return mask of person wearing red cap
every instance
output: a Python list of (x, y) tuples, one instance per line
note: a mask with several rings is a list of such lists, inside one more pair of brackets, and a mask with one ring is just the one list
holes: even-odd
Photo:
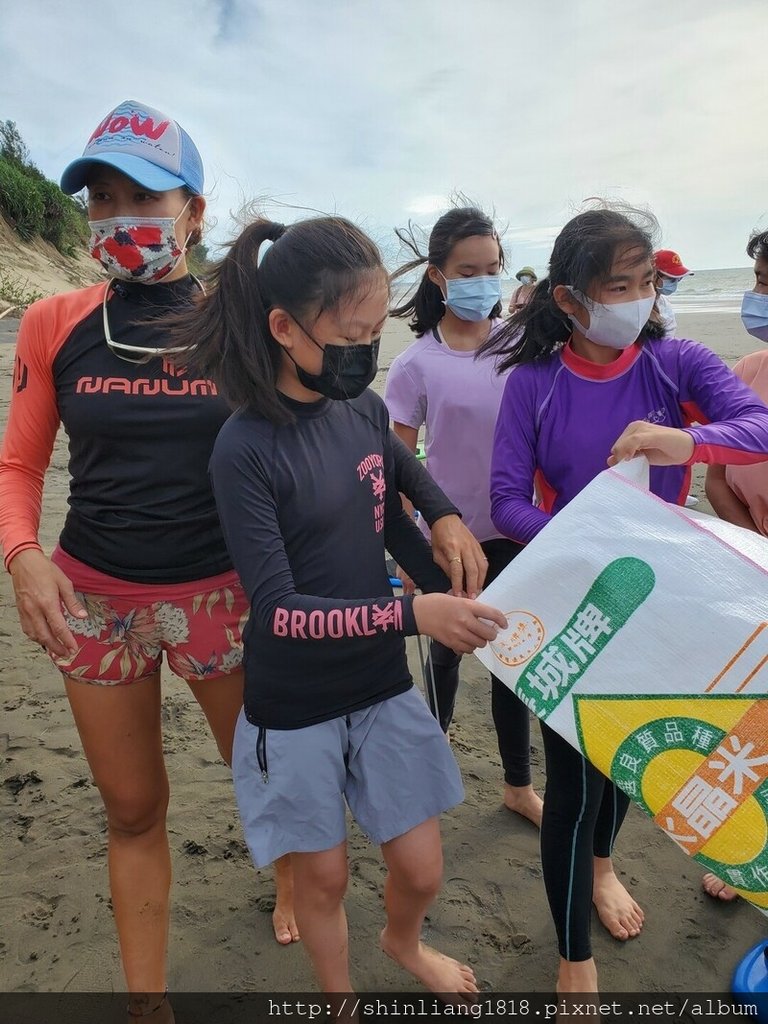
[(656, 306), (665, 336), (674, 338), (677, 328), (676, 318), (669, 298), (677, 289), (679, 283), (682, 278), (693, 273), (688, 268), (684, 266), (678, 253), (668, 249), (655, 251), (654, 258), (656, 272), (655, 285), (657, 293)]
[[(62, 188), (71, 194), (87, 188), (91, 253), (110, 275), (107, 281), (31, 304), (20, 323), (9, 421), (0, 456), (0, 537), (24, 633), (45, 649), (61, 672), (83, 746), (106, 810), (111, 893), (132, 1017), (152, 1015), (152, 1024), (173, 1020), (165, 993), (171, 866), (166, 824), (168, 782), (162, 746), (160, 672), (162, 661), (187, 683), (206, 716), (223, 759), (230, 764), (234, 731), (243, 698), (242, 631), (250, 610), (226, 546), (208, 475), (208, 464), (219, 430), (231, 413), (212, 380), (172, 362), (166, 318), (189, 308), (203, 288), (187, 269), (187, 252), (200, 239), (205, 208), (203, 166), (196, 146), (175, 119), (131, 99), (110, 112), (91, 135), (83, 154), (63, 171)], [(393, 441), (398, 486), (432, 519), (434, 556), (460, 589), (465, 576), (476, 591), (483, 585), (482, 551), (458, 518), (457, 512), (410, 453)], [(47, 558), (38, 539), (44, 478), (60, 423), (69, 435), (70, 508), (55, 551)], [(273, 920), (279, 942), (298, 939), (292, 909), (279, 903)], [(282, 896), (290, 904), (290, 889), (282, 885)]]

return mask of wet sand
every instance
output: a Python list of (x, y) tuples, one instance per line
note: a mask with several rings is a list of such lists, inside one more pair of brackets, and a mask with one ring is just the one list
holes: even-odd
[[(124, 987), (109, 902), (103, 813), (78, 741), (58, 672), (20, 632), (8, 576), (0, 576), (0, 758), (0, 794), (4, 826), (0, 840), (0, 901), (4, 926), (0, 938), (0, 991), (108, 991)], [(302, 946), (277, 947), (270, 928), (273, 888), (270, 872), (252, 868), (241, 836), (228, 769), (220, 761), (197, 705), (182, 682), (170, 674), (164, 678), (165, 743), (171, 786), (169, 824), (174, 876), (169, 982), (172, 990), (307, 992), (315, 988)], [(536, 829), (506, 811), (501, 803), (501, 772), (490, 713), (489, 685), (484, 669), (470, 657), (464, 659), (453, 741), (466, 786), (466, 801), (444, 819), (445, 887), (426, 927), (428, 942), (473, 964), (479, 978), (497, 992), (549, 991), (556, 973), (557, 951), (542, 882)], [(594, 918), (594, 944), (603, 992), (725, 992), (736, 960), (767, 932), (764, 917), (746, 904), (718, 905), (701, 894), (699, 869), (638, 810), (632, 807), (616, 848), (616, 866), (647, 914), (642, 936), (625, 944), (611, 939)], [(413, 990), (413, 981), (378, 951), (377, 936), (383, 920), (381, 857), (353, 827), (350, 840), (351, 880), (348, 901), (354, 983), (362, 990)], [(704, 341), (731, 363), (757, 345), (743, 331), (737, 314), (681, 314), (679, 334)], [(53, 547), (65, 512), (68, 483), (65, 442), (60, 435), (46, 483), (41, 539), (47, 551)], [(377, 387), (382, 387), (386, 367), (412, 336), (401, 323), (390, 323), (385, 333)], [(0, 343), (0, 423), (7, 417), (14, 346)], [(543, 755), (538, 727), (533, 725), (532, 752), (536, 786), (543, 789)], [(14, 329), (5, 319), (0, 341), (8, 340)], [(701, 493), (702, 472), (697, 471), (693, 493)]]

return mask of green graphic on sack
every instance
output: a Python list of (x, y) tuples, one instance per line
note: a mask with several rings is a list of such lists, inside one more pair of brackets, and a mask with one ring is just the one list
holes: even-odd
[(613, 561), (601, 572), (563, 630), (534, 657), (516, 682), (516, 692), (535, 714), (546, 720), (616, 634), (651, 593), (655, 584), (655, 575), (650, 565), (636, 557), (624, 557)]
[(644, 809), (652, 818), (656, 813), (647, 802), (642, 791), (642, 778), (650, 762), (660, 754), (674, 750), (685, 750), (707, 755), (713, 753), (726, 735), (725, 730), (702, 720), (676, 715), (666, 717), (648, 722), (628, 735), (618, 748), (611, 764), (610, 774), (615, 783)]
[[(728, 747), (722, 745), (727, 731), (701, 719), (678, 715), (650, 721), (631, 733), (618, 748), (611, 764), (610, 774), (615, 783), (659, 823), (665, 832), (685, 850), (687, 844), (710, 838), (718, 828), (724, 825), (738, 804), (742, 776), (753, 777), (752, 766), (764, 763), (763, 756), (750, 760), (748, 749), (740, 750), (734, 755)], [(674, 830), (672, 818), (662, 822), (644, 797), (642, 786), (643, 777), (651, 762), (658, 756), (673, 750), (690, 751), (708, 757), (725, 757), (721, 786), (713, 786), (701, 779), (693, 778), (677, 796), (677, 810), (685, 811), (691, 835), (683, 835)], [(768, 841), (754, 857), (736, 864), (724, 862), (691, 850), (686, 850), (704, 867), (748, 893), (768, 893)], [(768, 778), (752, 793), (768, 823)], [(731, 792), (726, 786), (731, 781)]]

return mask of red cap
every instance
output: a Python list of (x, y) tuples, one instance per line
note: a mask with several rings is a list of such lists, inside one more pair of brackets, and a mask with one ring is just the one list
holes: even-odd
[(655, 263), (655, 267), (657, 271), (669, 277), (679, 279), (692, 272), (684, 266), (678, 253), (671, 250), (664, 249), (657, 251), (654, 255)]

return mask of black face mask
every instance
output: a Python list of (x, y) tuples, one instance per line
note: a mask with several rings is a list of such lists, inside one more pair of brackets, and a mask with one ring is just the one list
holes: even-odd
[(369, 344), (358, 344), (346, 345), (328, 344), (322, 346), (307, 332), (302, 328), (311, 341), (323, 351), (322, 368), (320, 374), (311, 374), (300, 367), (289, 353), (296, 367), (297, 376), (301, 384), (307, 388), (333, 400), (346, 400), (358, 397), (376, 377), (380, 338), (375, 339)]

